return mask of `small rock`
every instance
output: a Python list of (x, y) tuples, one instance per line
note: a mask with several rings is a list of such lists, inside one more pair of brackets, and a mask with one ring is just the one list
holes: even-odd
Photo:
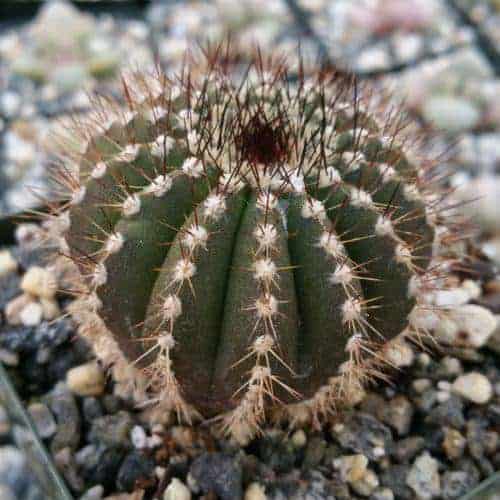
[(466, 472), (460, 471), (446, 471), (442, 477), (442, 498), (445, 500), (450, 500), (462, 497), (462, 496), (471, 491), (474, 485), (474, 482)]
[(369, 496), (379, 485), (379, 481), (377, 476), (371, 469), (367, 469), (364, 475), (361, 479), (351, 482), (351, 486), (354, 491), (358, 494), (365, 497)]
[(8, 274), (16, 272), (18, 267), (18, 263), (17, 262), (12, 255), (10, 251), (6, 250), (2, 250), (4, 251), (0, 251), (0, 278)]
[(388, 488), (383, 488), (378, 488), (373, 492), (371, 497), (369, 498), (372, 500), (394, 500), (394, 493)]
[(406, 485), (406, 478), (409, 471), (409, 467), (405, 465), (396, 465), (381, 473), (380, 480), (382, 485), (390, 489), (398, 500), (414, 500), (414, 495), (411, 489)]
[(190, 475), (196, 482), (199, 487), (204, 493), (213, 492), (223, 500), (236, 500), (241, 499), (243, 495), (242, 486), (242, 470), (240, 464), (232, 456), (220, 453), (204, 453), (196, 459), (195, 459), (190, 468)]
[(317, 467), (323, 459), (327, 445), (327, 444), (324, 438), (319, 436), (313, 436), (308, 442), (305, 449), (303, 462), (302, 465), (304, 469), (308, 469)]
[(5, 307), (5, 315), (7, 322), (11, 325), (18, 325), (22, 324), (21, 318), (21, 314), (24, 309), (28, 306), (34, 302), (32, 297), (27, 294), (21, 294), (8, 302)]
[(0, 404), (0, 437), (8, 435), (10, 432), (11, 426), (9, 417), (5, 408)]
[(134, 424), (132, 417), (127, 411), (120, 411), (113, 415), (108, 415), (95, 419), (92, 424), (89, 436), (89, 440), (92, 442), (101, 443), (111, 447), (126, 448), (130, 447), (130, 432)]
[(247, 488), (244, 496), (244, 500), (266, 500), (267, 496), (265, 492), (265, 487), (259, 483), (253, 482)]
[(395, 443), (392, 450), (392, 454), (398, 462), (403, 463), (409, 462), (424, 448), (425, 444), (425, 439), (420, 436), (412, 436), (405, 439), (399, 441)]
[(163, 496), (163, 500), (191, 500), (191, 493), (189, 489), (183, 482), (176, 478), (173, 478), (167, 487), (165, 491)]
[(415, 357), (414, 351), (409, 343), (400, 340), (392, 344), (385, 352), (388, 361), (393, 365), (399, 368), (409, 367), (413, 364)]
[(407, 485), (414, 491), (418, 498), (425, 500), (434, 498), (439, 496), (441, 492), (440, 478), (438, 470), (439, 464), (428, 452), (425, 452), (416, 459), (406, 478)]
[(52, 320), (60, 316), (61, 312), (57, 301), (53, 299), (49, 299), (41, 298), (40, 300), (40, 304), (42, 308), (43, 314), (43, 318), (46, 320)]
[(143, 427), (136, 425), (132, 429), (130, 436), (132, 443), (134, 447), (140, 450), (146, 448), (148, 443), (148, 439), (145, 431)]
[(80, 414), (75, 400), (72, 394), (64, 387), (60, 389), (56, 386), (55, 392), (48, 396), (48, 403), (52, 411), (56, 418), (57, 426), (57, 430), (51, 442), (51, 450), (54, 455), (60, 450), (67, 447), (72, 449), (76, 449), (80, 441), (81, 434), (80, 429), (81, 424), (80, 419)]
[(290, 439), (292, 443), (295, 448), (303, 448), (307, 443), (307, 438), (306, 433), (302, 430), (300, 429), (293, 433), (293, 434)]
[(36, 428), (38, 434), (42, 439), (46, 439), (52, 436), (57, 430), (56, 423), (54, 417), (47, 406), (42, 403), (33, 403), (28, 406), (28, 411), (33, 422)]
[(54, 463), (63, 476), (67, 483), (73, 491), (80, 492), (84, 491), (84, 483), (82, 478), (78, 475), (75, 461), (70, 448), (65, 448), (58, 451), (54, 456)]
[(21, 289), (26, 292), (36, 297), (48, 299), (52, 299), (55, 295), (57, 291), (57, 282), (54, 277), (54, 274), (47, 269), (37, 266), (33, 266), (27, 270), (21, 282)]
[(100, 395), (104, 392), (105, 380), (103, 372), (101, 368), (97, 362), (91, 360), (91, 362), (75, 367), (69, 370), (66, 375), (66, 382), (68, 387), (72, 392), (81, 396), (96, 396)]
[(119, 490), (124, 491), (132, 491), (137, 486), (139, 481), (144, 481), (151, 480), (154, 474), (155, 463), (153, 459), (137, 451), (133, 451), (126, 456), (118, 472), (116, 480), (116, 484)]
[(42, 320), (43, 316), (43, 309), (40, 303), (36, 302), (30, 302), (20, 311), (19, 316), (20, 322), (25, 326), (35, 326), (40, 324)]
[(491, 384), (487, 377), (480, 373), (476, 372), (472, 372), (459, 376), (452, 385), (452, 391), (456, 394), (476, 404), (485, 404), (490, 400), (493, 394), (493, 389)]
[(405, 396), (398, 396), (393, 399), (391, 399), (386, 407), (383, 417), (383, 421), (395, 429), (400, 437), (408, 434), (411, 424), (414, 412), (411, 402)]
[(79, 500), (101, 500), (103, 496), (104, 492), (104, 489), (102, 485), (97, 485), (90, 488), (81, 496)]
[(426, 423), (442, 426), (447, 426), (460, 429), (465, 425), (464, 408), (464, 404), (458, 396), (453, 395), (431, 410), (425, 418)]
[(342, 479), (351, 484), (356, 481), (362, 480), (366, 473), (368, 464), (368, 458), (360, 453), (355, 455), (348, 455), (340, 457), (333, 462), (334, 468), (338, 470)]
[(437, 128), (445, 130), (447, 132), (454, 133), (463, 131), (474, 128), (479, 122), (480, 118), (480, 111), (472, 101), (463, 97), (447, 95), (428, 97), (424, 103), (422, 110), (423, 115), (426, 120), (434, 124)]
[(466, 439), (458, 430), (450, 428), (445, 428), (444, 430), (443, 449), (447, 457), (451, 460), (455, 460), (459, 458), (463, 455), (466, 443)]

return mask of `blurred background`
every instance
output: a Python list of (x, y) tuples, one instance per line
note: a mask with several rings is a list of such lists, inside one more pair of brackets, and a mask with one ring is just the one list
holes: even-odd
[(225, 39), (229, 33), (241, 62), (257, 42), (264, 51), (286, 53), (291, 66), (296, 65), (298, 45), (306, 62), (324, 61), (354, 71), (361, 78), (374, 80), (405, 100), (405, 106), (426, 131), (432, 126), (441, 132), (429, 148), (450, 152), (444, 157), (451, 168), (450, 185), (457, 189), (456, 199), (478, 200), (462, 209), (474, 218), (481, 230), (484, 251), (495, 260), (500, 261), (500, 210), (497, 203), (500, 196), (500, 2), (496, 0), (249, 0), (245, 1), (225, 0), (177, 2), (156, 0), (146, 1), (87, 1), (51, 0), (44, 2), (3, 0), (0, 4), (0, 214), (11, 214), (37, 203), (30, 190), (39, 188), (45, 181), (47, 160), (54, 151), (53, 133), (70, 113), (86, 113), (89, 106), (89, 92), (117, 93), (119, 74), (131, 69), (150, 68), (159, 61), (168, 73), (179, 70), (185, 49)]

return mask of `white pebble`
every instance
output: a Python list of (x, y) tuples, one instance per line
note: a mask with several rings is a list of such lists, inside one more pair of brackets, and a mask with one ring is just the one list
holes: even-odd
[(132, 428), (130, 435), (132, 443), (136, 449), (145, 449), (148, 443), (148, 439), (145, 431), (142, 426), (137, 425)]
[(165, 491), (163, 496), (163, 500), (191, 500), (191, 493), (189, 489), (183, 482), (176, 478), (173, 478), (168, 486)]
[(40, 303), (36, 302), (31, 302), (22, 309), (19, 316), (21, 323), (25, 326), (35, 326), (41, 323), (43, 316), (43, 309)]
[(248, 487), (245, 492), (244, 496), (244, 500), (266, 500), (267, 496), (265, 492), (265, 487), (257, 482), (252, 482)]
[(476, 404), (485, 404), (490, 400), (493, 394), (493, 389), (491, 384), (487, 377), (477, 372), (471, 372), (460, 376), (456, 379), (452, 385), (452, 391), (456, 394)]

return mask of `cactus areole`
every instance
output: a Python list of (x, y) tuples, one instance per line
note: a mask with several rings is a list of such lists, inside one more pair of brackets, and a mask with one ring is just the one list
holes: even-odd
[(353, 78), (330, 74), (296, 78), (291, 84), (283, 65), (257, 61), (236, 84), (213, 62), (202, 72), (187, 71), (173, 80), (161, 74), (123, 78), (125, 108), (105, 101), (96, 104), (95, 117), (78, 125), (80, 149), (69, 148), (56, 177), (69, 202), (53, 217), (61, 252), (79, 268), (74, 316), (102, 359), (114, 367), (117, 381), (130, 383), (144, 404), (156, 405), (160, 413), (171, 409), (181, 416), (220, 417), (231, 432), (253, 434), (265, 420), (270, 408), (306, 409), (319, 418), (348, 397), (348, 392), (381, 373), (391, 339), (419, 331), (412, 320), (422, 308), (423, 289), (435, 274), (436, 248), (441, 246), (442, 223), (431, 173), (432, 163), (421, 156), (400, 109), (390, 108), (382, 98), (361, 88)]

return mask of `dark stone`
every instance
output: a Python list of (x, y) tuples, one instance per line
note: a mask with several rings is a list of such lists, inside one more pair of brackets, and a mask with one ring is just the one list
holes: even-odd
[(204, 493), (214, 492), (222, 500), (236, 500), (241, 499), (243, 495), (242, 480), (242, 470), (240, 464), (234, 460), (232, 456), (220, 453), (204, 453), (194, 461), (190, 468), (190, 473)]
[(426, 443), (424, 438), (421, 436), (412, 436), (394, 443), (391, 451), (391, 455), (400, 463), (407, 463), (411, 461), (424, 447)]
[(287, 473), (293, 469), (297, 458), (296, 451), (290, 441), (280, 435), (278, 436), (265, 436), (257, 441), (257, 454), (262, 461), (278, 473)]
[(347, 417), (344, 423), (344, 427), (342, 431), (334, 434), (334, 437), (344, 449), (357, 453), (362, 453), (371, 460), (377, 460), (378, 454), (373, 450), (382, 446), (388, 451), (392, 445), (392, 435), (390, 429), (370, 415), (363, 413), (356, 413)]
[(146, 482), (151, 479), (154, 473), (155, 461), (151, 458), (137, 451), (133, 451), (126, 456), (118, 472), (116, 483), (118, 490), (130, 492), (134, 490), (138, 482)]
[(390, 488), (393, 492), (396, 499), (401, 500), (413, 500), (414, 496), (412, 491), (406, 484), (406, 478), (409, 471), (409, 467), (404, 465), (394, 465), (379, 475), (381, 485)]
[(475, 483), (467, 473), (462, 471), (447, 471), (442, 475), (441, 482), (441, 492), (444, 500), (449, 500), (458, 498), (471, 491)]
[(87, 456), (85, 461), (82, 465), (82, 476), (89, 485), (94, 485), (101, 484), (108, 493), (114, 491), (116, 478), (122, 462), (125, 455), (125, 451), (117, 448), (108, 448), (101, 446), (91, 454)]
[(0, 309), (4, 311), (6, 304), (19, 295), (20, 291), (20, 282), (21, 278), (18, 274), (14, 272), (0, 278)]
[(114, 415), (106, 415), (93, 420), (89, 434), (89, 441), (97, 444), (102, 443), (109, 447), (128, 448), (131, 446), (130, 437), (130, 432), (134, 424), (134, 422), (130, 414), (124, 411), (121, 411)]
[(308, 469), (317, 467), (322, 461), (324, 457), (327, 445), (325, 439), (321, 436), (312, 436), (308, 441), (305, 451), (302, 466), (304, 469)]
[(74, 450), (78, 447), (80, 440), (81, 424), (79, 411), (74, 396), (65, 388), (61, 389), (57, 388), (54, 392), (47, 396), (46, 401), (56, 418), (57, 425), (57, 429), (56, 433), (52, 439), (50, 448), (53, 454), (67, 447)]
[(436, 425), (441, 427), (448, 426), (459, 430), (462, 429), (465, 424), (465, 420), (463, 411), (464, 409), (464, 405), (461, 399), (454, 395), (451, 395), (449, 399), (432, 409), (429, 414), (425, 419), (425, 423)]

